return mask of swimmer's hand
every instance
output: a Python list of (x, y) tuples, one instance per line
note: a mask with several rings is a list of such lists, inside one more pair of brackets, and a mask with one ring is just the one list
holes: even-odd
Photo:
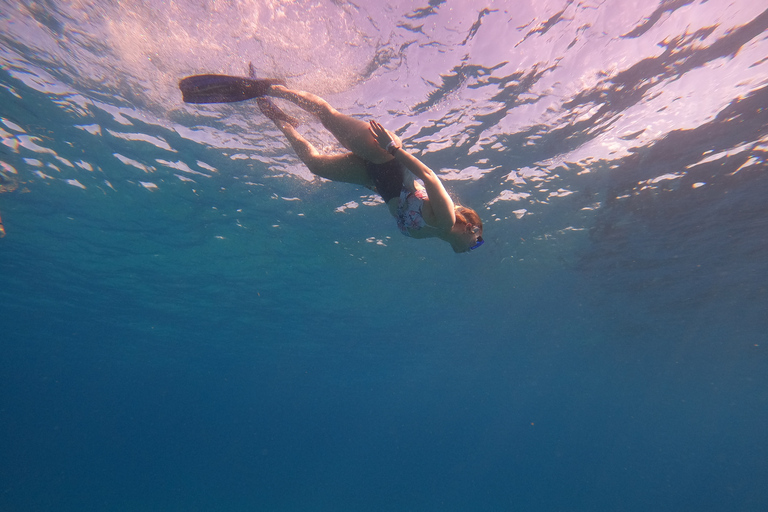
[(369, 130), (381, 148), (386, 150), (391, 143), (393, 142), (393, 138), (387, 130), (380, 124), (374, 120), (370, 120), (369, 123)]

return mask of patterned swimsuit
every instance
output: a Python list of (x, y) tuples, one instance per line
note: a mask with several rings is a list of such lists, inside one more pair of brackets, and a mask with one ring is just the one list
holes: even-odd
[(422, 216), (422, 207), (428, 196), (425, 190), (419, 189), (412, 191), (404, 186), (405, 167), (396, 160), (391, 160), (381, 164), (377, 164), (366, 161), (366, 169), (377, 191), (387, 204), (391, 199), (398, 198), (398, 203), (396, 219), (398, 227), (403, 234), (410, 237), (409, 229), (416, 230), (420, 229), (427, 225)]
[(422, 209), (424, 202), (428, 197), (424, 190), (418, 188), (414, 193), (407, 189), (403, 188), (400, 195), (397, 210), (397, 215), (396, 219), (398, 227), (403, 235), (410, 237), (409, 229), (417, 230), (422, 228), (427, 225), (422, 216)]

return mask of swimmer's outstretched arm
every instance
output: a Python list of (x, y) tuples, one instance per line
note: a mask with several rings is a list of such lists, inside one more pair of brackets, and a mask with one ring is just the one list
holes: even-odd
[(400, 147), (390, 149), (389, 147), (393, 140), (389, 133), (378, 122), (370, 120), (370, 131), (381, 147), (393, 153), (394, 157), (423, 182), (436, 220), (435, 228), (450, 230), (456, 222), (454, 203), (437, 175), (417, 158), (410, 154)]

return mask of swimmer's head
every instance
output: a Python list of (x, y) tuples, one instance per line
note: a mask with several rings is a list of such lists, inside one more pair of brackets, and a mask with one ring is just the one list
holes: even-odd
[(458, 253), (467, 252), (474, 250), (481, 246), (484, 242), (482, 237), (483, 231), (483, 224), (478, 214), (472, 209), (464, 206), (456, 205), (455, 210), (456, 221), (454, 226), (454, 230), (458, 235), (451, 243), (453, 250)]

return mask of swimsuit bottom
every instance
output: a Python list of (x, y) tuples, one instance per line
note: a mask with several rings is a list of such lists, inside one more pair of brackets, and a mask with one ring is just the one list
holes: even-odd
[(404, 166), (395, 159), (382, 164), (377, 164), (367, 161), (365, 163), (367, 171), (375, 186), (376, 190), (387, 204), (391, 198), (399, 197), (404, 185)]

